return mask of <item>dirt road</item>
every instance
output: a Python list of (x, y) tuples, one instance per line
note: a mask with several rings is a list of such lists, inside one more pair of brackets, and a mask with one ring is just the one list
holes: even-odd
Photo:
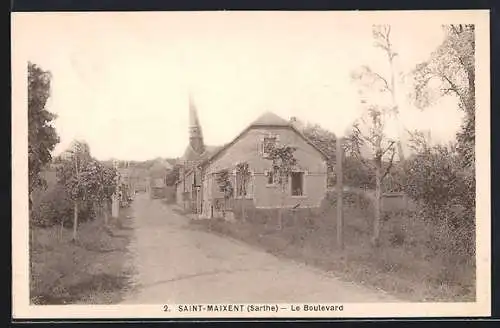
[(177, 303), (230, 303), (271, 302), (275, 303), (310, 302), (389, 302), (397, 300), (379, 291), (368, 290), (350, 283), (343, 282), (323, 271), (285, 259), (281, 259), (237, 241), (194, 229), (190, 225), (188, 219), (178, 214), (159, 200), (150, 200), (146, 194), (141, 194), (133, 201), (133, 224), (135, 231), (135, 237), (131, 243), (130, 249), (135, 268), (137, 272), (133, 280), (134, 293), (129, 294), (123, 303), (150, 304)]

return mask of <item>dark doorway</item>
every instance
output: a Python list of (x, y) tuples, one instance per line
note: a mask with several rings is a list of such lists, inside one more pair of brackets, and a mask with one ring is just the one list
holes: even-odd
[(304, 173), (302, 172), (292, 172), (291, 176), (291, 180), (292, 196), (303, 196), (303, 183)]

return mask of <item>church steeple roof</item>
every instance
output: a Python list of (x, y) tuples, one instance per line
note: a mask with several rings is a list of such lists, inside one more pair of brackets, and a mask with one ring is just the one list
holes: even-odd
[(190, 161), (201, 155), (205, 152), (205, 148), (202, 131), (198, 116), (197, 109), (195, 104), (191, 93), (189, 93), (189, 144), (186, 150), (185, 157), (189, 157)]
[(201, 128), (199, 122), (196, 106), (195, 104), (191, 93), (189, 93), (189, 126), (192, 127), (199, 127), (201, 133)]

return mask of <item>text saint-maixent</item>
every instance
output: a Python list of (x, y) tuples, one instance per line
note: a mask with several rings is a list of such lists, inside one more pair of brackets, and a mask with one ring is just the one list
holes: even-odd
[(244, 306), (245, 305), (241, 305), (230, 304), (226, 305), (207, 305), (207, 311), (212, 312), (243, 312)]

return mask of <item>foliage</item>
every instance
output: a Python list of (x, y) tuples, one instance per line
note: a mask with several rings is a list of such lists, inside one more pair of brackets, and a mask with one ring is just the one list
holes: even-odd
[(83, 169), (79, 178), (86, 183), (85, 187), (89, 196), (87, 197), (95, 203), (100, 204), (106, 201), (110, 201), (117, 187), (116, 176), (117, 172), (115, 168), (110, 166), (105, 166), (95, 159), (91, 159)]
[(363, 165), (356, 157), (352, 156), (345, 156), (343, 164), (343, 182), (347, 185), (353, 187), (363, 188), (367, 188), (371, 189), (375, 188), (375, 173), (373, 168), (369, 166)]
[(73, 142), (71, 151), (72, 156), (69, 160), (65, 161), (59, 166), (57, 174), (59, 183), (64, 187), (69, 199), (73, 201), (79, 202), (81, 206), (90, 208), (94, 205), (101, 206), (106, 202), (110, 201), (112, 196), (116, 189), (116, 178), (117, 172), (115, 168), (111, 166), (103, 164), (91, 157), (89, 148), (87, 144), (79, 141)]
[(474, 255), (475, 249), (475, 175), (473, 170), (463, 168), (461, 161), (462, 154), (453, 146), (438, 146), (426, 147), (425, 150), (410, 158), (405, 167), (405, 181), (404, 190), (408, 195), (419, 203), (419, 211), (414, 215), (413, 220), (422, 221), (432, 229), (428, 237), (431, 238), (428, 242), (433, 249), (449, 255), (453, 254), (468, 258)]
[(37, 226), (49, 226), (69, 222), (73, 211), (73, 206), (71, 201), (67, 196), (65, 189), (59, 184), (56, 185), (42, 193), (39, 201), (34, 202), (32, 210), (31, 221)]
[(288, 184), (289, 178), (292, 172), (297, 163), (297, 159), (293, 156), (296, 149), (297, 148), (286, 145), (273, 145), (271, 149), (269, 154), (269, 158), (272, 162), (272, 168), (276, 183), (281, 186), (282, 191), (284, 192), (286, 187)]
[[(362, 97), (362, 104), (364, 104), (366, 109), (363, 115), (355, 122), (353, 131), (347, 138), (350, 142), (351, 146), (350, 148), (352, 155), (357, 157), (362, 163), (377, 170), (382, 168), (384, 160), (389, 163), (388, 168), (380, 179), (383, 179), (388, 174), (393, 162), (396, 151), (396, 141), (391, 136), (387, 135), (388, 122), (398, 113), (398, 108), (395, 99), (395, 90), (396, 86), (393, 65), (393, 61), (397, 54), (393, 49), (390, 37), (391, 29), (390, 25), (375, 25), (372, 30), (375, 43), (375, 47), (382, 49), (387, 56), (391, 69), (391, 73), (389, 79), (374, 71), (369, 66), (364, 66), (352, 73), (353, 80), (357, 82), (359, 86), (359, 92)], [(391, 96), (392, 100), (388, 102), (381, 102), (372, 98), (366, 99), (366, 95), (373, 92), (377, 93), (377, 99), (387, 93)], [(365, 160), (361, 152), (362, 148), (366, 146), (370, 148), (373, 155), (373, 159), (372, 163)]]
[(87, 149), (82, 142), (74, 141), (70, 151), (72, 155), (70, 160), (64, 161), (61, 166), (58, 167), (58, 180), (65, 188), (70, 199), (74, 201), (80, 200), (85, 198), (87, 193), (86, 185), (86, 181), (80, 181), (80, 174), (84, 171), (87, 164), (91, 159), (90, 154), (86, 151)]
[(249, 169), (249, 164), (246, 162), (241, 162), (236, 165), (236, 178), (239, 180), (237, 186), (238, 190), (236, 192), (237, 195), (247, 195), (247, 186), (249, 182), (251, 177), (251, 173)]
[(465, 118), (461, 130), (457, 135), (458, 149), (462, 157), (462, 165), (470, 167), (474, 164), (475, 129), (474, 125), (475, 107), (475, 25), (470, 25), (444, 25), (445, 37), (441, 45), (433, 52), (428, 60), (416, 66), (413, 72), (414, 88), (413, 97), (417, 106), (425, 108), (436, 102), (441, 97), (450, 95), (457, 98), (459, 109), (465, 113)]
[[(460, 155), (454, 148), (438, 145), (416, 155), (408, 161), (406, 169), (407, 180), (405, 188), (405, 192), (412, 198), (423, 203), (428, 216), (435, 219), (439, 219), (434, 214), (441, 208), (449, 209), (454, 206), (462, 207), (465, 209), (475, 209), (475, 201), (473, 195), (475, 194), (474, 185), (475, 182), (474, 175), (465, 172), (460, 165)], [(474, 219), (469, 217), (463, 219)]]
[(224, 193), (224, 198), (227, 199), (231, 198), (233, 195), (233, 187), (230, 180), (230, 175), (229, 170), (225, 169), (222, 170), (216, 173), (216, 182), (218, 185), (220, 192)]
[(172, 186), (179, 180), (180, 174), (180, 170), (181, 166), (179, 165), (175, 165), (172, 170), (169, 171), (166, 176), (166, 185), (168, 186)]
[(59, 138), (54, 127), (49, 124), (56, 118), (56, 115), (46, 110), (46, 105), (47, 101), (50, 96), (50, 90), (51, 74), (47, 71), (43, 71), (40, 67), (30, 62), (28, 64), (28, 142), (29, 192), (31, 193), (35, 187), (45, 186), (44, 179), (40, 177), (40, 172), (44, 166), (51, 161), (51, 152), (59, 141)]
[[(388, 123), (398, 116), (398, 105), (396, 101), (396, 85), (393, 61), (397, 54), (393, 49), (391, 41), (391, 27), (387, 25), (375, 25), (372, 30), (375, 47), (382, 49), (387, 58), (390, 68), (390, 78), (386, 78), (381, 74), (374, 71), (369, 66), (364, 66), (353, 72), (352, 77), (359, 85), (359, 92), (363, 99), (362, 102), (365, 106), (366, 110), (362, 117), (355, 122), (353, 131), (349, 138), (352, 143), (353, 154), (364, 164), (375, 172), (375, 205), (374, 232), (372, 241), (374, 245), (378, 245), (380, 230), (382, 197), (384, 184), (384, 180), (390, 172), (393, 164), (397, 146), (399, 149), (400, 159), (404, 158), (400, 141), (388, 135)], [(360, 150), (365, 146), (370, 147), (373, 156), (370, 162), (366, 160)], [(380, 101), (386, 97), (390, 96), (388, 101)], [(373, 95), (377, 96), (366, 99), (367, 95)]]
[[(343, 180), (346, 185), (354, 187), (375, 188), (375, 173), (372, 167), (367, 167), (360, 162), (357, 155), (361, 152), (361, 146), (355, 134), (343, 138), (343, 147), (346, 155), (343, 161)], [(319, 124), (312, 125), (310, 124), (305, 126), (302, 131), (307, 138), (328, 156), (328, 164), (329, 180), (328, 185), (333, 186), (336, 180), (334, 170), (336, 159), (336, 137), (334, 133), (323, 128)]]
[(312, 125), (310, 124), (305, 126), (302, 132), (312, 143), (326, 154), (329, 160), (328, 162), (330, 166), (334, 166), (336, 155), (336, 137), (334, 133), (323, 128), (317, 124)]

